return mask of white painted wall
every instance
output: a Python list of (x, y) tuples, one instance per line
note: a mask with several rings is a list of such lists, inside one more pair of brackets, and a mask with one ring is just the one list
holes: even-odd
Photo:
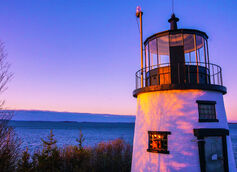
[[(158, 91), (139, 94), (137, 98), (137, 114), (136, 118), (134, 139), (133, 148), (132, 171), (135, 172), (146, 172), (150, 171), (155, 172), (183, 171), (186, 172), (190, 171), (195, 172), (200, 172), (199, 156), (198, 151), (198, 146), (193, 131), (194, 128), (224, 128), (229, 129), (228, 126), (222, 93), (210, 91), (194, 90), (171, 90), (169, 91)], [(168, 149), (170, 154), (151, 153), (147, 152), (148, 144), (148, 131), (171, 131), (171, 135), (168, 135)], [(199, 117), (198, 110), (198, 105), (195, 100), (203, 100), (216, 101), (216, 110), (218, 122), (202, 123), (198, 122)], [(228, 135), (227, 139), (229, 167), (230, 171), (236, 171), (235, 163), (233, 153), (230, 137)]]

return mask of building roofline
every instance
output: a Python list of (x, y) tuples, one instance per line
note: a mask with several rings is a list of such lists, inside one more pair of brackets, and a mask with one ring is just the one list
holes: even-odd
[(149, 41), (154, 39), (155, 38), (156, 38), (167, 35), (180, 33), (195, 34), (202, 36), (203, 38), (207, 40), (208, 39), (208, 35), (204, 32), (194, 29), (177, 29), (175, 30), (168, 30), (156, 33), (152, 35), (147, 38), (146, 39), (144, 42), (144, 44), (148, 44), (146, 43), (149, 42)]

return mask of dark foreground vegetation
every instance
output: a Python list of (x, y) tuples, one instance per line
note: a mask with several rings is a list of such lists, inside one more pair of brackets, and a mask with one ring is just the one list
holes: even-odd
[(131, 168), (132, 147), (121, 139), (117, 139), (112, 141), (106, 142), (102, 142), (97, 145), (93, 147), (84, 147), (83, 144), (84, 138), (82, 133), (80, 132), (78, 140), (77, 138), (78, 145), (74, 146), (69, 146), (62, 148), (57, 147), (57, 142), (54, 137), (52, 130), (49, 135), (47, 139), (42, 139), (42, 143), (43, 149), (37, 150), (32, 154), (29, 153), (27, 149), (23, 151), (20, 150), (20, 142), (18, 138), (14, 135), (14, 130), (7, 126), (7, 120), (1, 120), (0, 125), (0, 171), (3, 172), (104, 172), (129, 172)]

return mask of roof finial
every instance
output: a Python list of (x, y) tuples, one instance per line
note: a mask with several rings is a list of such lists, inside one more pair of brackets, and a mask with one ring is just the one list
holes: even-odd
[(170, 24), (170, 30), (176, 30), (177, 28), (177, 23), (179, 20), (180, 19), (176, 17), (174, 13), (173, 13), (171, 17), (168, 21)]

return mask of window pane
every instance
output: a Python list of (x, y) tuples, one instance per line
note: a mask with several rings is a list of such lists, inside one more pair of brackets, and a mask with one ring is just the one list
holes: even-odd
[(183, 46), (183, 43), (182, 34), (173, 34), (175, 35), (170, 35), (170, 47), (177, 46)]
[(204, 66), (205, 59), (204, 48), (204, 40), (205, 42), (204, 38), (198, 35), (196, 35), (196, 42), (197, 50), (198, 62), (202, 62), (198, 65), (200, 65)]
[(192, 34), (183, 34), (184, 43), (184, 47), (185, 59), (186, 63), (190, 63), (191, 62), (195, 63), (196, 61), (195, 47), (194, 40), (194, 36), (196, 35)]
[(208, 53), (208, 49), (207, 45), (208, 47), (207, 42), (205, 39), (205, 53), (206, 59), (206, 63), (208, 63), (208, 57), (209, 59)]
[(185, 62), (186, 64), (190, 64), (191, 62), (190, 54), (189, 53), (185, 53)]
[(172, 133), (168, 132), (164, 132), (154, 131), (149, 131), (148, 134), (149, 141), (148, 146), (148, 151), (151, 152), (162, 153), (166, 153), (170, 152), (168, 150), (168, 139), (167, 135)]
[(157, 65), (157, 46), (156, 39), (155, 39), (151, 41), (150, 40), (149, 45), (150, 57), (150, 61), (151, 69), (154, 68), (154, 65)]
[(168, 36), (169, 35), (157, 38), (158, 42), (158, 48), (159, 64), (169, 63), (169, 40)]
[(215, 104), (207, 104), (199, 103), (198, 105), (199, 115), (199, 119), (216, 119), (216, 117)]

